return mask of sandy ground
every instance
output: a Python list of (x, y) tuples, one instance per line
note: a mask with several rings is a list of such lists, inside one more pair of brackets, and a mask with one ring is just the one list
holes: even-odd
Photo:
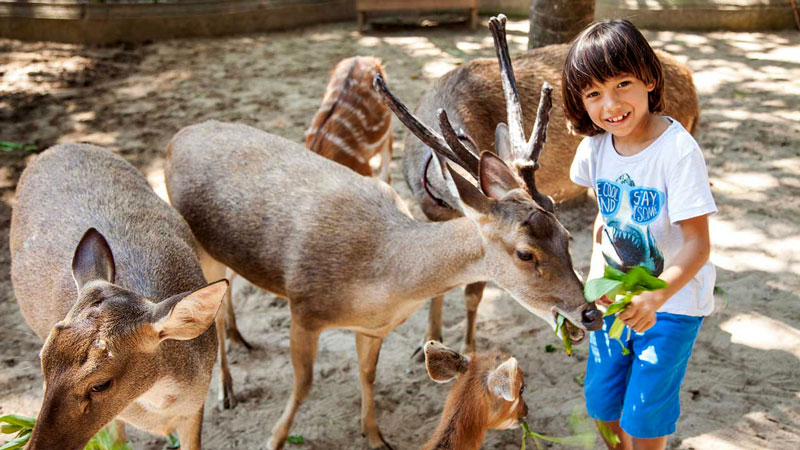
[[(711, 219), (714, 261), (718, 270), (718, 285), (729, 295), (703, 325), (682, 393), (683, 413), (669, 448), (710, 449), (800, 448), (800, 241), (800, 34), (790, 31), (775, 34), (647, 32), (652, 44), (676, 54), (694, 70), (703, 116), (697, 137), (705, 153), (720, 213)], [(384, 60), (390, 85), (400, 97), (413, 105), (430, 81), (470, 58), (494, 55), (489, 32), (456, 27), (388, 29), (359, 34), (354, 23), (313, 27), (293, 32), (88, 48), (71, 45), (0, 40), (0, 140), (32, 143), (42, 149), (59, 142), (83, 141), (105, 146), (124, 156), (146, 174), (156, 189), (163, 189), (163, 150), (170, 137), (184, 125), (209, 119), (243, 122), (299, 142), (320, 101), (330, 70), (338, 60), (355, 54), (376, 55)], [(258, 347), (250, 353), (235, 346), (230, 355), (239, 407), (221, 412), (215, 406), (216, 384), (208, 394), (203, 436), (206, 449), (261, 448), (291, 389), (291, 369), (288, 354), (289, 313), (286, 304), (241, 281), (235, 287), (241, 330)], [(581, 383), (586, 357), (585, 344), (570, 359), (561, 352), (546, 353), (546, 344), (558, 345), (550, 329), (496, 287), (488, 288), (479, 312), (478, 348), (500, 348), (516, 356), (527, 375), (531, 428), (544, 434), (567, 434), (566, 418), (574, 408), (584, 408)], [(387, 439), (399, 449), (418, 448), (434, 430), (449, 386), (430, 382), (423, 366), (408, 358), (424, 332), (428, 307), (424, 307), (386, 338), (378, 371), (376, 394), (379, 422)], [(32, 154), (0, 151), (0, 343), (0, 413), (37, 414), (42, 385), (38, 354), (41, 342), (26, 326), (16, 305), (9, 277), (8, 228), (18, 175)], [(359, 430), (360, 399), (353, 339), (349, 332), (333, 331), (322, 334), (312, 394), (298, 414), (292, 433), (304, 435), (305, 444), (288, 448), (367, 448)], [(590, 224), (595, 208), (588, 199), (560, 214), (573, 235), (572, 252), (576, 267), (585, 272), (588, 267)], [(460, 290), (447, 295), (444, 342), (458, 348), (465, 324)], [(399, 159), (406, 130), (395, 120), (394, 187), (408, 200)], [(520, 432), (489, 431), (484, 448), (518, 449)], [(527, 21), (510, 23), (510, 41), (514, 54), (525, 49)], [(129, 434), (136, 448), (161, 449), (166, 441), (134, 430)]]

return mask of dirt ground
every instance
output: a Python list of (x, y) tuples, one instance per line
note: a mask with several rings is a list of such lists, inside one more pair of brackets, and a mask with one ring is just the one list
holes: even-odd
[[(800, 106), (800, 33), (788, 31), (776, 33), (704, 33), (646, 32), (653, 46), (672, 52), (693, 69), (701, 103), (701, 123), (696, 135), (705, 155), (720, 213), (711, 219), (714, 262), (718, 272), (718, 286), (727, 293), (702, 328), (682, 391), (682, 417), (668, 447), (687, 449), (800, 449)], [(382, 57), (392, 90), (413, 105), (431, 80), (476, 56), (495, 56), (490, 35), (484, 28), (473, 32), (461, 26), (383, 29), (359, 35), (353, 23), (312, 27), (296, 31), (209, 39), (181, 39), (147, 44), (95, 47), (0, 40), (0, 140), (35, 144), (40, 150), (59, 142), (90, 142), (115, 150), (146, 174), (155, 188), (163, 190), (163, 150), (170, 137), (185, 125), (210, 119), (245, 123), (299, 142), (321, 100), (330, 70), (338, 60), (357, 54)], [(258, 348), (250, 352), (234, 346), (230, 354), (238, 404), (234, 410), (217, 410), (215, 382), (208, 394), (203, 434), (205, 449), (261, 449), (291, 390), (291, 369), (288, 350), (289, 313), (286, 304), (239, 280), (235, 300), (242, 331)], [(574, 408), (583, 411), (582, 378), (587, 352), (585, 343), (569, 359), (562, 351), (545, 352), (547, 343), (560, 348), (549, 328), (496, 287), (488, 287), (478, 313), (478, 348), (502, 349), (516, 356), (527, 376), (531, 429), (551, 436), (568, 434), (567, 417)], [(430, 382), (423, 365), (408, 358), (424, 333), (427, 305), (391, 333), (384, 344), (375, 387), (379, 422), (385, 437), (399, 449), (418, 448), (435, 429), (449, 386)], [(41, 401), (42, 381), (37, 353), (42, 343), (26, 326), (15, 303), (9, 276), (8, 229), (16, 182), (31, 153), (19, 150), (0, 152), (0, 343), (0, 413), (36, 414)], [(291, 434), (303, 435), (306, 444), (287, 448), (367, 448), (359, 427), (360, 398), (353, 338), (349, 332), (333, 331), (322, 334), (312, 394), (298, 414)], [(588, 270), (590, 223), (596, 209), (589, 199), (559, 213), (574, 237), (571, 250), (577, 269)], [(460, 290), (446, 297), (444, 343), (459, 348), (465, 323)], [(394, 188), (411, 200), (400, 170), (401, 145), (407, 133), (395, 119)], [(484, 448), (519, 449), (520, 430), (488, 432)], [(509, 28), (512, 54), (525, 50), (527, 21), (512, 21)], [(136, 449), (162, 449), (166, 440), (135, 431), (129, 434)]]

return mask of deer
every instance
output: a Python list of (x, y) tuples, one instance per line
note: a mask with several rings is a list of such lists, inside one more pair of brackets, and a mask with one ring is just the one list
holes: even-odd
[(526, 386), (523, 373), (514, 357), (509, 357), (500, 352), (472, 353), (467, 357), (445, 346), (437, 341), (429, 341), (424, 346), (425, 365), (430, 378), (437, 383), (446, 383), (453, 379), (457, 379), (447, 397), (441, 419), (432, 436), (423, 447), (423, 450), (476, 450), (480, 448), (488, 429), (508, 429), (517, 427), (528, 414), (528, 407), (523, 397)]
[(379, 60), (373, 57), (356, 56), (340, 61), (332, 71), (330, 81), (326, 88), (322, 103), (305, 135), (306, 148), (346, 166), (365, 176), (372, 176), (373, 172), (369, 161), (380, 153), (380, 178), (390, 185), (390, 163), (392, 156), (392, 144), (391, 113), (372, 88), (372, 80), (375, 74), (380, 74), (385, 78), (385, 72)]
[[(390, 169), (393, 143), (391, 125), (391, 113), (372, 88), (372, 78), (377, 72), (385, 77), (385, 72), (379, 59), (372, 57), (356, 56), (340, 61), (332, 71), (330, 81), (325, 91), (322, 104), (314, 116), (306, 134), (305, 148), (348, 167), (363, 176), (373, 176), (370, 160), (380, 153), (379, 179), (391, 184)], [(235, 342), (250, 351), (253, 347), (241, 334), (238, 328), (232, 302), (232, 290), (228, 290), (223, 304), (223, 311), (218, 317), (218, 326), (231, 340), (219, 342)], [(233, 390), (233, 381), (228, 369), (226, 346), (221, 346), (218, 355), (221, 372), (218, 403), (222, 409), (234, 408), (237, 402)], [(213, 265), (204, 264), (207, 279), (227, 278), (230, 282), (238, 275), (227, 267), (224, 271), (215, 269)], [(208, 255), (202, 254), (200, 259), (205, 259)]]
[[(311, 390), (318, 339), (322, 331), (333, 328), (354, 330), (361, 387), (361, 429), (371, 448), (391, 448), (378, 427), (374, 399), (376, 368), (383, 339), (429, 298), (464, 284), (493, 281), (510, 294), (513, 299), (554, 328), (559, 314), (565, 317), (570, 338), (579, 344), (589, 331), (602, 327), (602, 313), (583, 299), (583, 287), (571, 263), (568, 232), (555, 216), (548, 198), (535, 190), (533, 169), (522, 179), (493, 152), (482, 152), (479, 157), (459, 146), (444, 110), (439, 119), (445, 138), (417, 120), (390, 91), (379, 73), (372, 81), (385, 103), (406, 126), (435, 150), (437, 154), (461, 168), (453, 169), (445, 162), (452, 191), (464, 216), (445, 222), (420, 222), (414, 219), (397, 192), (384, 182), (357, 174), (286, 139), (246, 125), (209, 121), (183, 128), (172, 139), (166, 149), (165, 179), (170, 202), (185, 218), (212, 266), (207, 271), (230, 269), (265, 291), (288, 300), (291, 316), (289, 336), (294, 388), (266, 445), (271, 449), (282, 449), (297, 411)], [(543, 132), (530, 139), (537, 149), (530, 164), (532, 169), (543, 145)], [(478, 186), (458, 174), (459, 169), (475, 179)], [(547, 120), (543, 113), (539, 129), (545, 129)]]
[[(531, 50), (511, 59), (506, 40), (506, 18), (502, 14), (489, 20), (489, 27), (494, 39), (497, 60), (486, 58), (475, 59), (445, 74), (427, 89), (414, 112), (423, 122), (436, 123), (438, 108), (446, 109), (460, 140), (473, 151), (480, 149), (494, 151), (521, 176), (531, 163), (515, 152), (510, 152), (506, 138), (498, 140), (497, 133), (511, 132), (512, 142), (520, 140), (521, 130), (530, 130), (541, 98), (540, 91), (545, 82), (553, 86), (552, 126), (547, 130), (548, 149), (535, 164), (545, 169), (536, 178), (537, 187), (557, 204), (571, 199), (584, 192), (586, 188), (573, 184), (569, 178), (569, 169), (581, 137), (570, 132), (564, 112), (561, 90), (561, 74), (570, 44), (557, 44)], [(428, 221), (446, 221), (462, 217), (457, 199), (448, 188), (447, 172), (441, 170), (441, 163), (431, 159), (442, 159), (422, 140), (410, 136), (405, 139), (403, 154), (403, 174), (415, 200)], [(688, 130), (695, 132), (699, 118), (698, 98), (689, 68), (667, 53), (656, 50), (664, 70), (665, 84), (665, 113), (679, 121)], [(468, 353), (476, 350), (476, 317), (486, 283), (467, 284), (464, 291), (466, 322), (462, 351)], [(431, 299), (427, 331), (421, 342), (442, 339), (442, 314), (444, 294)], [(421, 345), (412, 355), (420, 359)]]
[(124, 422), (157, 435), (166, 435), (176, 430), (183, 450), (200, 450), (204, 402), (212, 374), (217, 344), (214, 320), (229, 282), (222, 280), (207, 285), (198, 259), (194, 239), (185, 220), (150, 188), (144, 176), (125, 160), (103, 148), (86, 144), (59, 144), (41, 153), (24, 171), (18, 184), (10, 229), (11, 279), (20, 310), (27, 324), (44, 342), (40, 354), (44, 382), (43, 403), (26, 449), (83, 449), (92, 436), (113, 420), (117, 422), (117, 440), (125, 441)]

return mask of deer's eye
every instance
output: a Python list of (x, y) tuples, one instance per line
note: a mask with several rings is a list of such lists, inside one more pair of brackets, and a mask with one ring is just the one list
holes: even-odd
[(111, 386), (112, 382), (110, 379), (105, 382), (101, 384), (95, 385), (91, 387), (91, 392), (96, 393), (102, 392), (106, 390)]
[(524, 393), (525, 389), (525, 385), (522, 385), (520, 389), (519, 394), (520, 396)]
[(531, 261), (533, 258), (533, 254), (529, 252), (525, 252), (517, 250), (516, 255), (520, 260), (525, 261)]

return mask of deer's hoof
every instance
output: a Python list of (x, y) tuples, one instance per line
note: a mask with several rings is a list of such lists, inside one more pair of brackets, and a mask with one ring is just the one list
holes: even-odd
[(379, 430), (375, 437), (367, 437), (366, 434), (362, 433), (362, 437), (368, 438), (369, 445), (371, 449), (394, 450), (392, 446), (385, 440), (381, 432)]

